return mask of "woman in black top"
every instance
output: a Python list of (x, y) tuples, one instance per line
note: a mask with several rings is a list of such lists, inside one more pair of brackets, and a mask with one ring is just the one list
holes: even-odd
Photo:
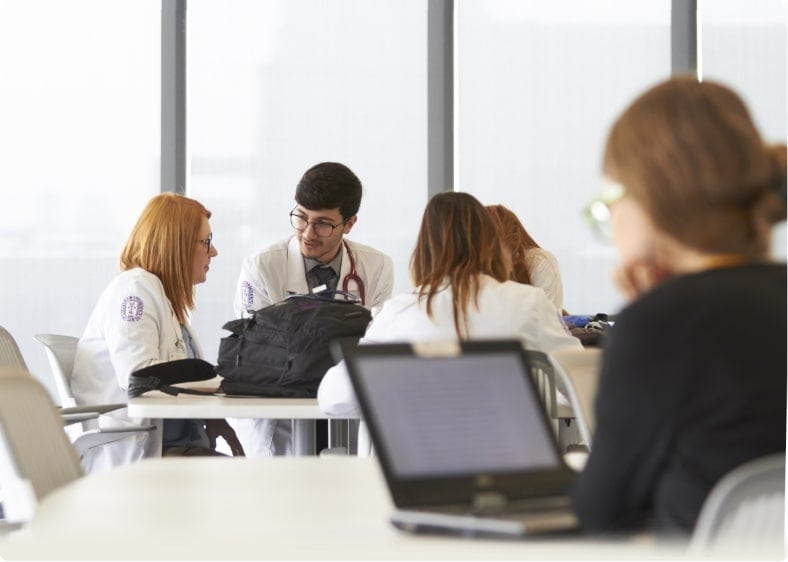
[(590, 531), (612, 531), (649, 525), (660, 533), (691, 533), (707, 493), (721, 477), (741, 463), (786, 448), (786, 265), (769, 262), (768, 253), (772, 225), (785, 217), (785, 145), (765, 146), (742, 100), (724, 85), (687, 78), (674, 78), (654, 87), (638, 98), (617, 120), (609, 133), (604, 159), (605, 193), (590, 209), (600, 223), (607, 219), (622, 262), (614, 278), (632, 302), (619, 315), (607, 343), (596, 403), (597, 424), (592, 453), (573, 487), (573, 504), (583, 527)]

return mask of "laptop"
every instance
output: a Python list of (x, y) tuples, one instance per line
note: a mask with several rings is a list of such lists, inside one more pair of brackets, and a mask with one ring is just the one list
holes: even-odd
[(420, 344), (395, 343), (391, 344), (341, 345), (349, 374), (396, 510), (390, 520), (398, 528), (412, 532), (446, 533), (473, 536), (499, 536), (518, 537), (576, 530), (578, 522), (571, 510), (567, 489), (574, 473), (564, 462), (546, 412), (541, 403), (521, 343), (513, 340), (487, 340), (479, 341)]

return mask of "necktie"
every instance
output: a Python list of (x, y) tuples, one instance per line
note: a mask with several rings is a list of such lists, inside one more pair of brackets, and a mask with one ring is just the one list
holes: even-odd
[(329, 266), (315, 266), (312, 270), (319, 282), (319, 285), (325, 285), (329, 289), (331, 288), (330, 283), (333, 279), (335, 275), (334, 270)]

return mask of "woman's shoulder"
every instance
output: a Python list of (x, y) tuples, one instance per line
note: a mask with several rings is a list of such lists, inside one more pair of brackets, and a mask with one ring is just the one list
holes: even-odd
[(636, 326), (640, 329), (649, 329), (661, 334), (691, 331), (700, 328), (707, 329), (714, 325), (725, 325), (733, 321), (737, 322), (768, 311), (769, 316), (785, 315), (786, 299), (786, 278), (785, 265), (765, 265), (713, 269), (677, 276), (661, 284), (626, 306), (617, 317), (616, 325)]
[(519, 304), (527, 305), (535, 300), (543, 299), (547, 299), (544, 290), (538, 287), (531, 285), (509, 280), (501, 282), (487, 275), (480, 275), (480, 292), (482, 298), (495, 298), (511, 302), (513, 306)]
[(385, 311), (389, 313), (398, 312), (410, 307), (414, 306), (418, 303), (419, 297), (416, 290), (410, 290), (412, 291), (403, 292), (393, 296), (382, 304), (381, 313)]
[(556, 257), (552, 253), (545, 249), (540, 247), (536, 247), (534, 248), (530, 248), (524, 252), (524, 258), (529, 261), (548, 262), (552, 264), (558, 264)]
[(710, 269), (694, 273), (677, 276), (658, 286), (632, 304), (641, 307), (660, 308), (669, 304), (676, 305), (697, 305), (707, 301), (717, 304), (727, 301), (729, 305), (735, 302), (770, 300), (778, 296), (785, 298), (786, 269), (784, 264), (754, 264), (736, 267)]
[(131, 268), (120, 273), (110, 282), (105, 292), (112, 293), (145, 293), (151, 295), (165, 295), (163, 284), (158, 276), (142, 268)]

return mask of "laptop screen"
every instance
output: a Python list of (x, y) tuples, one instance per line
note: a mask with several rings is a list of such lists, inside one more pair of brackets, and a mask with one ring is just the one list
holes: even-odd
[(464, 348), (462, 353), (446, 356), (421, 356), (412, 352), (402, 353), (403, 347), (360, 346), (349, 365), (365, 415), (375, 438), (378, 453), (386, 457), (393, 473), (399, 478), (535, 471), (554, 468), (560, 464), (555, 442), (520, 349), (486, 349), (484, 344), (476, 350)]

